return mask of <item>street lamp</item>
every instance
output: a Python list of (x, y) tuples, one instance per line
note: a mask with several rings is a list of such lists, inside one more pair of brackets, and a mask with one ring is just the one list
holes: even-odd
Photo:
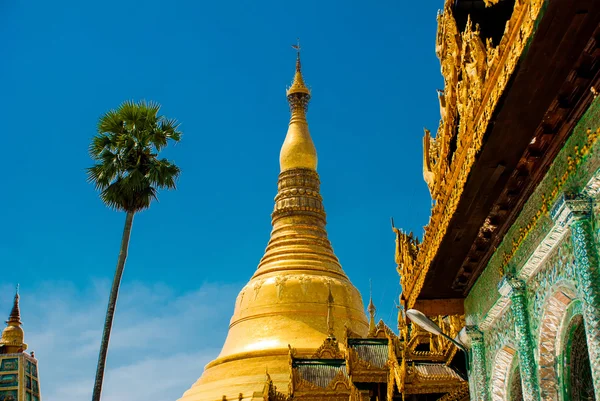
[[(438, 325), (421, 312), (415, 309), (410, 309), (406, 311), (406, 314), (412, 322), (416, 324), (425, 330), (431, 333), (436, 335), (440, 335), (448, 340), (464, 352), (466, 363), (467, 375), (468, 375), (470, 366), (469, 363), (469, 357), (468, 352), (464, 345), (452, 338), (445, 334)], [(469, 378), (464, 378), (467, 380)]]

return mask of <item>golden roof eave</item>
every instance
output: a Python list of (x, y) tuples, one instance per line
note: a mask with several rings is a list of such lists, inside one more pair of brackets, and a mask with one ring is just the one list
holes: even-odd
[[(435, 140), (426, 130), (425, 140), (424, 175), (435, 201), (418, 253), (412, 260), (397, 254), (403, 265), (417, 267), (411, 272), (399, 263), (398, 270), (404, 282), (402, 304), (407, 309), (413, 307), (424, 283), (427, 273), (445, 235), (450, 221), (457, 207), (469, 174), (483, 143), (483, 138), (495, 108), (521, 55), (534, 31), (536, 21), (545, 0), (533, 0), (517, 2), (500, 43), (494, 48), (490, 41), (483, 45), (478, 32), (468, 23), (464, 33), (454, 32), (456, 25), (450, 7), (453, 0), (446, 0), (445, 11), (438, 16), (438, 39), (437, 52), (440, 59), (448, 93), (440, 92), (440, 106), (442, 118)], [(464, 74), (470, 77), (469, 85), (458, 85), (456, 81), (456, 69), (462, 69)], [(450, 130), (450, 121), (460, 111), (462, 115), (458, 134)], [(457, 135), (455, 152), (449, 156), (444, 144), (450, 141), (452, 135)], [(449, 93), (457, 87), (469, 93), (462, 101), (459, 93)], [(471, 59), (461, 59), (461, 51), (470, 47)], [(433, 166), (430, 159), (439, 162), (437, 172)], [(402, 231), (396, 230), (397, 240), (402, 240)]]

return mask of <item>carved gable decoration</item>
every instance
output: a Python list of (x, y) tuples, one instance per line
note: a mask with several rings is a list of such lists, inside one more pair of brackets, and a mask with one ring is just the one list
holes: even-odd
[(376, 328), (376, 332), (374, 338), (379, 338), (384, 339), (382, 338), (393, 339), (397, 339), (397, 337), (395, 333), (385, 324), (383, 320), (380, 320), (377, 325)]
[(343, 371), (341, 369), (329, 384), (326, 389), (338, 392), (339, 391), (350, 391), (350, 385), (347, 374)]
[(341, 351), (339, 347), (338, 341), (332, 338), (327, 338), (321, 346), (316, 350), (315, 354), (312, 355), (311, 359), (345, 359), (344, 355)]
[(397, 268), (401, 281), (402, 292), (405, 293), (409, 289), (408, 286), (413, 282), (416, 271), (417, 256), (419, 251), (419, 242), (418, 238), (414, 237), (412, 232), (408, 234), (394, 227), (393, 229), (396, 234), (396, 245), (395, 260), (397, 264)]

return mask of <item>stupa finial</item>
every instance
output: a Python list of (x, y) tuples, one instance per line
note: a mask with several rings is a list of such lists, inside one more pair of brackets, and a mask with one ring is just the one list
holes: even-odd
[(27, 349), (27, 344), (24, 343), (24, 333), (21, 327), (22, 322), (21, 322), (19, 302), (19, 286), (17, 285), (12, 308), (8, 319), (6, 322), (7, 326), (3, 331), (0, 340), (0, 353), (9, 353), (22, 352)]
[(7, 324), (14, 323), (21, 325), (22, 323), (20, 319), (19, 295), (19, 284), (17, 284), (12, 308), (9, 317), (8, 321), (6, 321)]
[(298, 40), (297, 45), (291, 45), (297, 52), (296, 69), (291, 86), (287, 89), (286, 93), (291, 112), (291, 117), (286, 138), (282, 147), (280, 155), (280, 168), (282, 172), (286, 170), (298, 168), (307, 168), (316, 171), (317, 163), (317, 152), (309, 132), (306, 114), (311, 96), (310, 91), (306, 85), (302, 76), (300, 54), (300, 44)]
[(301, 48), (299, 38), (297, 44), (292, 46), (297, 52), (295, 75), (291, 85), (286, 92), (289, 104), (292, 111), (299, 107), (305, 111), (306, 111), (311, 96), (310, 91), (306, 85), (302, 76), (300, 52)]
[(370, 278), (369, 282), (370, 286), (370, 298), (368, 307), (369, 317), (370, 315), (369, 324), (369, 336), (374, 336), (376, 331), (375, 318), (376, 309), (372, 299), (372, 283)]
[(328, 338), (335, 339), (334, 328), (333, 307), (334, 299), (331, 291), (331, 287), (329, 285), (328, 287), (328, 297), (327, 301), (328, 305), (327, 322), (328, 330)]

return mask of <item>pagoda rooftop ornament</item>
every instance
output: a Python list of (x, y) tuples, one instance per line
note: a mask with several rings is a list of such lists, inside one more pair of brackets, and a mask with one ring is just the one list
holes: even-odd
[(17, 285), (12, 308), (8, 320), (6, 321), (7, 327), (2, 331), (2, 335), (0, 339), (0, 353), (19, 353), (24, 351), (27, 349), (27, 345), (24, 341), (24, 332), (21, 326), (22, 325), (20, 313), (19, 300), (19, 286)]
[(316, 171), (317, 167), (317, 153), (309, 131), (306, 116), (311, 95), (310, 91), (304, 81), (301, 69), (300, 50), (300, 46), (298, 41), (298, 45), (292, 46), (297, 50), (296, 69), (291, 86), (287, 89), (286, 93), (291, 113), (291, 117), (286, 137), (280, 153), (280, 170), (282, 171), (298, 168), (306, 168)]

